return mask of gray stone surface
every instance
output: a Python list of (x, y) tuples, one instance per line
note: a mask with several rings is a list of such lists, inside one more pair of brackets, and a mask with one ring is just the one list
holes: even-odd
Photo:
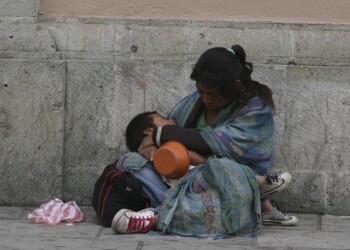
[(48, 29), (43, 29), (42, 25), (23, 23), (15, 23), (0, 23), (0, 50), (3, 51), (35, 52), (54, 52), (64, 46), (64, 42), (65, 38), (61, 36), (62, 32), (58, 32), (56, 36), (56, 27), (51, 25)]
[(293, 182), (286, 191), (274, 197), (286, 211), (305, 213), (326, 213), (344, 215), (349, 211), (349, 181), (350, 117), (350, 58), (349, 39), (350, 30), (348, 24), (316, 24), (175, 20), (127, 20), (111, 18), (63, 17), (36, 17), (36, 0), (0, 2), (0, 172), (3, 177), (0, 182), (0, 204), (33, 205), (44, 201), (53, 196), (75, 200), (84, 205), (90, 205), (93, 185), (103, 168), (126, 151), (123, 132), (129, 120), (140, 111), (156, 110), (166, 115), (175, 103), (196, 88), (189, 78), (192, 66), (202, 52), (211, 47), (242, 44), (247, 52), (248, 60), (254, 63), (254, 78), (272, 88), (276, 107), (276, 120), (275, 153), (271, 172), (291, 171), (293, 175)]
[(276, 200), (278, 204), (283, 211), (294, 212), (308, 211), (310, 213), (318, 213), (321, 211), (326, 211), (327, 205), (326, 206), (327, 197), (326, 193), (327, 185), (327, 176), (324, 172), (316, 173), (312, 171), (309, 172), (305, 171), (292, 171), (292, 181), (290, 185), (282, 192), (273, 195), (270, 199)]
[(328, 173), (328, 180), (326, 192), (328, 196), (326, 213), (333, 214), (350, 215), (350, 176), (349, 172), (343, 171), (334, 171), (334, 173)]
[(348, 75), (349, 69), (345, 68), (328, 67), (324, 68), (320, 67), (290, 67), (288, 70), (288, 83), (286, 87), (286, 111), (290, 115), (286, 116), (285, 135), (285, 145), (288, 152), (287, 163), (293, 170), (304, 170), (343, 171), (349, 167), (350, 155), (348, 154), (349, 148), (349, 116), (345, 115), (350, 112), (349, 100), (350, 96), (349, 82), (343, 78)]
[(285, 147), (283, 137), (284, 139), (285, 122), (286, 112), (284, 102), (285, 104), (285, 88), (287, 81), (287, 65), (268, 65), (258, 64), (260, 65), (255, 65), (253, 73), (253, 78), (260, 82), (265, 84), (271, 88), (273, 95), (275, 106), (275, 117), (274, 117), (276, 125), (275, 130), (275, 150), (273, 163), (271, 168), (271, 172), (286, 171), (290, 169), (288, 165), (286, 165), (286, 160)]
[(149, 55), (165, 55), (170, 56), (178, 54), (186, 55), (188, 52), (189, 34), (190, 32), (189, 27), (163, 26), (124, 26), (116, 25), (115, 46), (115, 52), (120, 53), (139, 53)]
[(100, 225), (92, 208), (90, 207), (80, 207), (86, 217), (86, 221), (84, 222), (68, 226), (63, 222), (55, 226), (50, 226), (46, 224), (36, 224), (28, 221), (27, 216), (36, 208), (0, 207), (0, 249), (19, 249), (23, 250), (54, 249), (121, 249), (155, 250), (168, 249), (194, 249), (203, 250), (240, 249), (252, 249), (259, 250), (270, 249), (274, 250), (289, 249), (299, 250), (314, 249), (349, 249), (350, 241), (349, 237), (350, 223), (349, 217), (341, 216), (306, 214), (295, 214), (299, 219), (298, 225), (292, 226), (264, 226), (261, 232), (257, 237), (249, 238), (244, 238), (238, 237), (215, 240), (167, 235), (155, 235), (137, 234), (115, 235), (111, 228), (107, 228)]
[(85, 52), (87, 51), (92, 52), (109, 52), (109, 53), (113, 52), (115, 25), (101, 25), (88, 24), (84, 25), (69, 25), (68, 38), (68, 51)]
[(0, 16), (19, 17), (28, 17), (26, 16), (35, 17), (37, 14), (37, 0), (1, 0), (0, 3)]
[(119, 124), (120, 120), (113, 114), (116, 107), (112, 105), (117, 101), (114, 97), (114, 93), (120, 86), (113, 84), (113, 63), (106, 61), (70, 61), (67, 65), (67, 92), (66, 101), (67, 105), (66, 122), (66, 142), (65, 169), (64, 190), (66, 199), (73, 199), (80, 202), (84, 201), (88, 204), (92, 194), (93, 182), (103, 167), (116, 159), (120, 151), (124, 151), (122, 146), (121, 130)]
[(62, 178), (64, 127), (63, 121), (64, 105), (64, 79), (65, 63), (60, 61), (51, 62), (47, 61), (25, 61), (0, 59), (0, 66), (0, 173), (1, 177), (0, 186), (0, 204), (7, 204), (15, 203), (25, 205), (35, 204), (53, 196), (60, 196), (62, 189)]
[[(310, 32), (310, 30), (293, 30), (293, 36), (295, 47), (293, 51), (294, 57), (299, 58), (309, 58), (325, 60), (326, 61), (330, 59), (343, 60), (349, 60), (350, 54), (350, 49), (349, 45), (350, 35), (349, 30), (332, 30), (327, 29), (323, 30), (317, 30)], [(336, 43), (333, 41), (337, 41)]]
[[(249, 52), (249, 57), (264, 58), (289, 58), (290, 56), (291, 38), (289, 29), (269, 29), (265, 28), (257, 29), (243, 29), (221, 28), (213, 27), (209, 28), (203, 27), (193, 27), (191, 30), (189, 42), (189, 53), (199, 55), (208, 48), (215, 46), (227, 47), (236, 44), (244, 45), (244, 48)], [(246, 38), (250, 36), (250, 40)]]

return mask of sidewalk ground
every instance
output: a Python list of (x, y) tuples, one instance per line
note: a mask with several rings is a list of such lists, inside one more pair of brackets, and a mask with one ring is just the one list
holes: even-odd
[(318, 215), (312, 214), (293, 214), (298, 217), (299, 221), (296, 226), (283, 227), (279, 226), (264, 226), (262, 233), (257, 238), (244, 238), (240, 237), (216, 240), (202, 239), (186, 237), (170, 236), (159, 236), (139, 234), (121, 235), (114, 234), (111, 228), (107, 228), (100, 226), (92, 208), (90, 207), (81, 207), (87, 218), (85, 222), (69, 226), (63, 223), (56, 226), (51, 226), (44, 224), (35, 224), (28, 221), (27, 216), (35, 208), (7, 207), (0, 207), (0, 250), (15, 249), (47, 250), (50, 249), (75, 249), (94, 250), (98, 249), (139, 250), (163, 250), (184, 249), (188, 250), (197, 249), (203, 250), (242, 249), (271, 249), (276, 250), (327, 249), (350, 249), (350, 216), (344, 216)]

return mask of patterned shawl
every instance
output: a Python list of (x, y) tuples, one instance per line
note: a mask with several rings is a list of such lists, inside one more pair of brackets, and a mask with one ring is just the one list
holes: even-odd
[(254, 172), (248, 167), (240, 164), (227, 158), (215, 158), (211, 157), (206, 163), (191, 170), (186, 176), (179, 180), (176, 186), (170, 189), (166, 194), (166, 198), (159, 210), (158, 229), (163, 233), (173, 234), (185, 236), (190, 236), (216, 238), (241, 235), (248, 236), (255, 236), (260, 226), (260, 201), (259, 191)]
[[(273, 148), (273, 136), (274, 130), (273, 111), (271, 106), (264, 106), (260, 98), (256, 96), (249, 100), (248, 104), (242, 109), (232, 112), (235, 103), (233, 102), (223, 109), (216, 118), (212, 126), (206, 128), (200, 132), (205, 141), (207, 142), (215, 156), (220, 157), (226, 157), (248, 166), (260, 175), (266, 175), (267, 171), (271, 164)], [(169, 118), (175, 120), (179, 126), (188, 127), (188, 122), (202, 107), (198, 92), (196, 91), (179, 102), (179, 104), (171, 111)]]

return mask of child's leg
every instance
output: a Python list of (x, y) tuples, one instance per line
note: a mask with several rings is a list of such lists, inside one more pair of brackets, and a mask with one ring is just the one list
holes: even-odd
[(265, 181), (265, 176), (262, 176), (258, 175), (257, 174), (256, 179), (258, 183), (259, 188), (260, 188), (264, 185)]

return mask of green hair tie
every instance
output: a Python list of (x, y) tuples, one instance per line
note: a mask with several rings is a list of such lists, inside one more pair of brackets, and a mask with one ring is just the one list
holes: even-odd
[(234, 56), (235, 54), (235, 53), (233, 49), (231, 48), (227, 48), (227, 51), (231, 52)]

